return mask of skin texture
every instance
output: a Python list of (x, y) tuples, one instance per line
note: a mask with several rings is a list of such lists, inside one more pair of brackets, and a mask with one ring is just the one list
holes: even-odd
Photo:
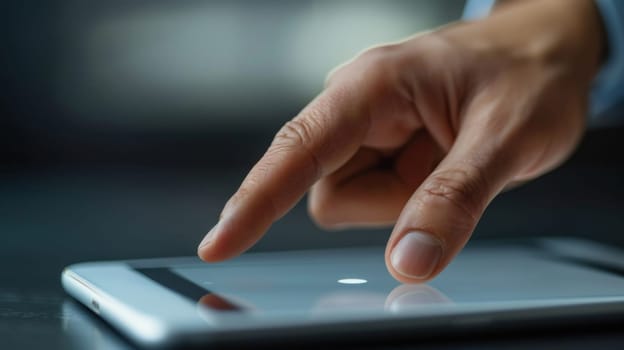
[[(538, 177), (560, 164), (571, 154), (584, 132), (588, 93), (591, 81), (599, 67), (603, 50), (603, 35), (600, 20), (591, 0), (534, 0), (501, 4), (486, 20), (458, 23), (399, 42), (370, 49), (330, 73), (324, 91), (279, 131), (267, 152), (251, 170), (238, 190), (226, 204), (219, 222), (200, 244), (197, 254), (206, 261), (218, 261), (236, 256), (251, 246), (307, 192), (311, 217), (322, 227), (334, 229), (394, 225), (386, 250), (386, 262), (390, 273), (401, 282), (424, 282), (439, 274), (465, 245), (490, 201), (507, 187)], [(401, 239), (408, 236), (399, 255), (393, 255)]]

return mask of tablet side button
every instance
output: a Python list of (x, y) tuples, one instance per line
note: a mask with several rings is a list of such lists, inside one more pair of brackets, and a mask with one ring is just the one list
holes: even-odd
[(91, 300), (90, 306), (91, 310), (95, 312), (95, 313), (99, 315), (100, 313), (100, 305), (98, 301), (93, 298)]

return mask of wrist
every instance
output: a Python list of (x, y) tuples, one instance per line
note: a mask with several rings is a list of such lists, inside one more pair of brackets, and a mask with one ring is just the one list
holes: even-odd
[(605, 49), (605, 36), (600, 17), (593, 0), (535, 0), (533, 1), (507, 1), (496, 6), (490, 16), (478, 21), (460, 23), (443, 29), (440, 34), (449, 40), (469, 48), (485, 57), (507, 58), (515, 62), (536, 62), (571, 74), (589, 84), (599, 69)]

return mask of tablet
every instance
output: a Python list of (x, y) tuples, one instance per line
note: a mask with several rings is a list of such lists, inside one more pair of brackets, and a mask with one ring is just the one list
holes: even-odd
[(513, 241), (483, 241), (469, 244), (447, 269), (428, 284), (400, 284), (389, 275), (384, 264), (384, 247), (364, 247), (345, 249), (251, 253), (223, 263), (207, 264), (194, 257), (83, 263), (68, 266), (61, 276), (66, 291), (136, 344), (148, 347), (164, 347), (213, 344), (242, 345), (279, 342), (305, 343), (319, 341), (363, 340), (390, 335), (421, 337), (458, 333), (480, 329), (491, 331), (622, 319), (624, 315), (624, 253), (614, 248), (587, 241), (570, 239), (536, 239)]

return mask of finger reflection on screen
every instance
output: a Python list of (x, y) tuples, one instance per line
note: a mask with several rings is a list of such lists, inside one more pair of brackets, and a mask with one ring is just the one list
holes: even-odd
[(200, 298), (197, 303), (200, 305), (206, 307), (212, 310), (219, 311), (242, 311), (243, 308), (228, 300), (214, 293), (208, 293)]
[(448, 297), (434, 287), (427, 285), (418, 285), (402, 284), (393, 289), (390, 293), (354, 290), (328, 293), (319, 298), (315, 304), (311, 312), (315, 314), (320, 313), (328, 313), (360, 311), (364, 312), (378, 310), (393, 313), (399, 313), (429, 306), (449, 304), (453, 303)]
[(384, 307), (387, 312), (398, 313), (408, 311), (412, 311), (415, 309), (436, 305), (453, 304), (453, 301), (440, 291), (430, 285), (422, 284), (403, 284), (398, 286), (389, 293), (386, 299)]

